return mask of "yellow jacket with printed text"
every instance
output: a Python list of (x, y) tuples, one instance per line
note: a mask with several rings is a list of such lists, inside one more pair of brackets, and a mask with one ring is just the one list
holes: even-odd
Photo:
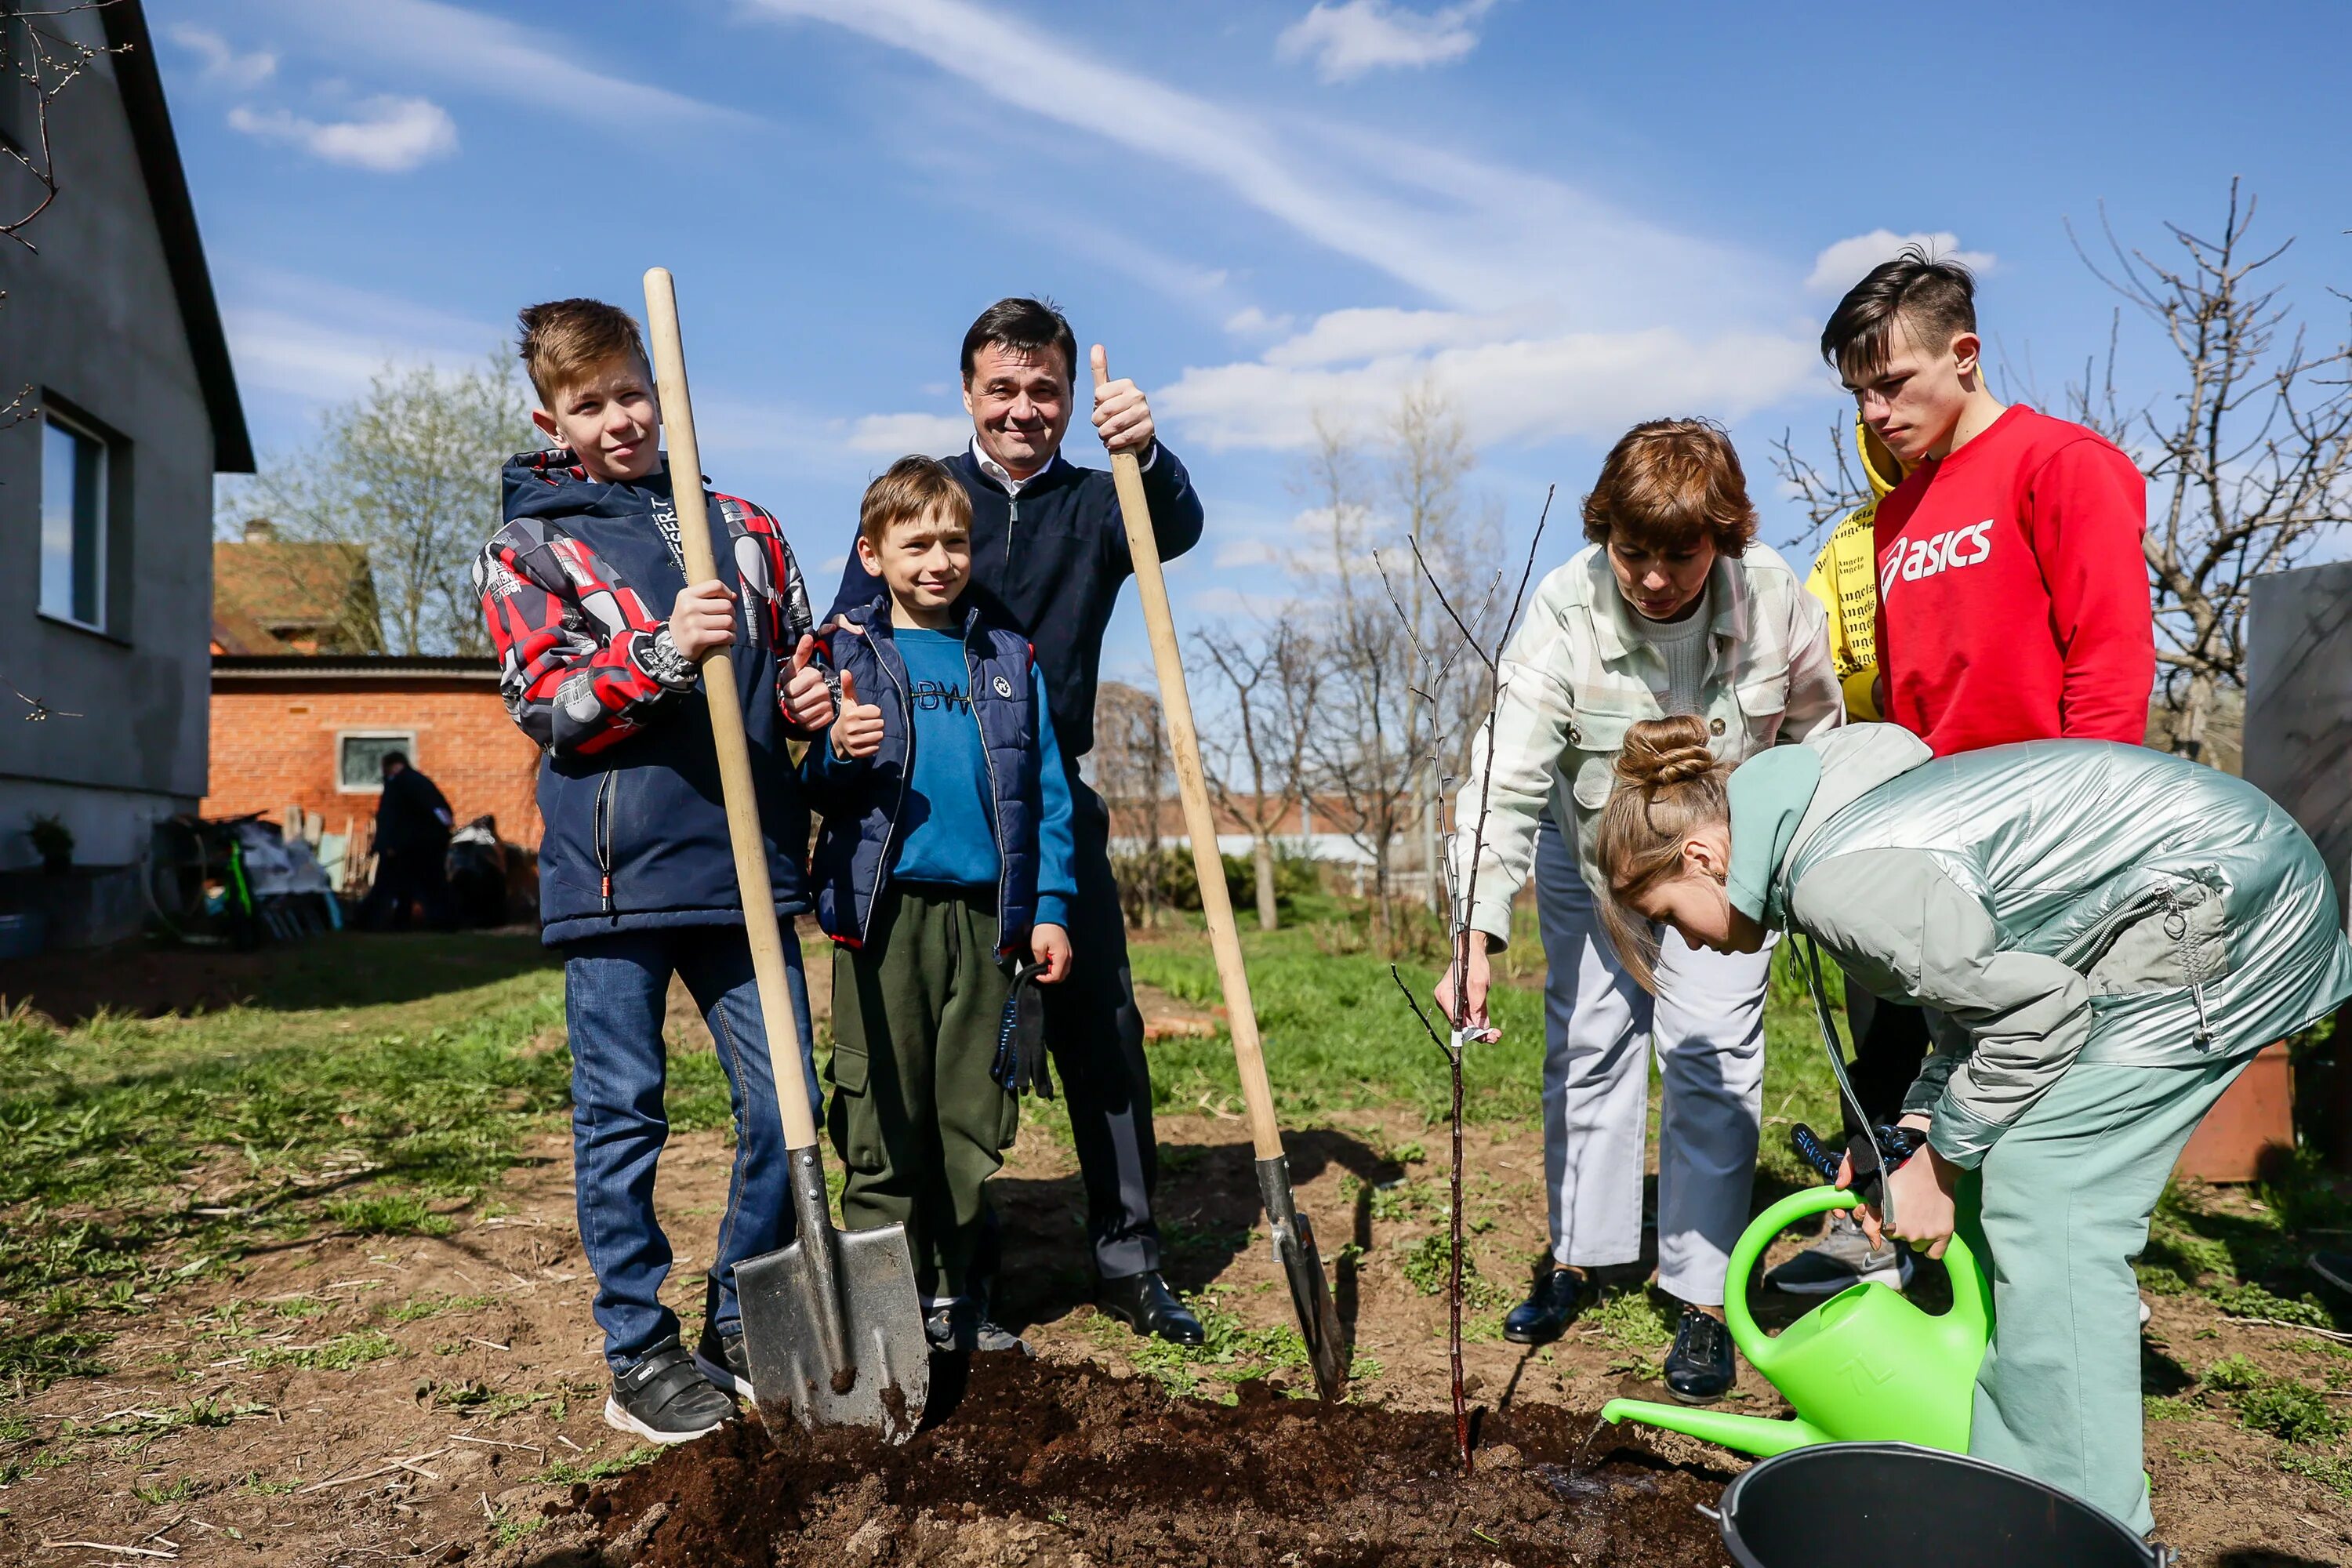
[(1874, 533), (1875, 507), (1900, 483), (1901, 475), (1885, 476), (1873, 462), (1861, 419), (1856, 416), (1853, 438), (1863, 470), (1873, 492), (1871, 500), (1854, 510), (1837, 524), (1817, 555), (1804, 586), (1821, 604), (1828, 618), (1831, 658), (1842, 688), (1848, 717), (1859, 722), (1881, 720), (1872, 691), (1879, 669), (1874, 643), (1877, 603)]

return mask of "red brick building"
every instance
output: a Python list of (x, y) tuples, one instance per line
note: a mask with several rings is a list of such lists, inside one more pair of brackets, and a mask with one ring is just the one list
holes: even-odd
[(497, 663), (489, 658), (333, 655), (218, 655), (212, 659), (210, 788), (200, 808), (210, 818), (262, 811), (277, 820), (289, 805), (320, 819), (331, 835), (373, 819), (380, 789), (380, 759), (385, 751), (397, 748), (440, 787), (460, 825), (482, 815), (495, 816), (500, 838), (535, 850), (542, 832), (533, 799), (539, 751), (511, 721), (499, 697)]

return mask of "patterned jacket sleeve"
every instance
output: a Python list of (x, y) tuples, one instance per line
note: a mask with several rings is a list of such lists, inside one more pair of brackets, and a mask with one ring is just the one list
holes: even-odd
[(501, 664), (501, 695), (517, 724), (544, 749), (559, 755), (592, 755), (639, 731), (667, 699), (695, 687), (699, 672), (675, 648), (666, 619), (656, 617), (632, 587), (618, 583), (583, 543), (519, 519), (503, 527), (477, 557), (473, 575), (493, 648)]
[[(807, 734), (792, 717), (788, 691), (792, 660), (803, 637), (814, 635), (814, 626), (804, 577), (775, 517), (757, 505), (732, 496), (714, 495), (719, 516), (728, 525), (726, 536), (738, 540), (738, 574), (759, 594), (766, 617), (769, 641), (778, 663), (775, 690), (779, 710), (791, 735), (805, 738)], [(828, 668), (824, 673), (837, 702), (839, 692), (837, 677)], [(756, 551), (757, 575), (740, 550), (749, 546)]]

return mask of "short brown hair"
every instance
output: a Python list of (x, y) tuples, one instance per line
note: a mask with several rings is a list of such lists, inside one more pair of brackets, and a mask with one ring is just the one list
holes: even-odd
[(1758, 531), (1758, 515), (1745, 488), (1744, 471), (1727, 433), (1710, 420), (1685, 418), (1653, 420), (1636, 426), (1617, 441), (1604, 460), (1595, 488), (1582, 501), (1583, 532), (1589, 541), (1606, 545), (1613, 536), (1667, 551), (1687, 550), (1705, 537), (1725, 556), (1738, 558)]
[(594, 299), (574, 298), (531, 305), (519, 312), (520, 333), (520, 353), (542, 406), (552, 411), (560, 394), (610, 361), (627, 356), (639, 367), (649, 369), (649, 361), (636, 322), (623, 310)]
[(1911, 246), (1873, 269), (1843, 296), (1822, 331), (1820, 347), (1824, 360), (1848, 379), (1874, 374), (1888, 361), (1888, 340), (1895, 322), (1904, 320), (1919, 348), (1939, 353), (1957, 334), (1977, 331), (1973, 273), (1958, 260), (1935, 260), (1922, 247)]
[(878, 550), (893, 525), (942, 511), (954, 525), (969, 530), (971, 517), (971, 497), (945, 462), (929, 457), (912, 455), (899, 458), (868, 486), (862, 501), (859, 526), (860, 537)]
[(1064, 357), (1066, 375), (1075, 383), (1076, 345), (1074, 332), (1059, 308), (1049, 298), (1009, 297), (993, 303), (975, 320), (963, 339), (961, 354), (961, 382), (971, 384), (979, 350), (992, 344), (1013, 351), (1041, 355), (1047, 348), (1058, 349)]

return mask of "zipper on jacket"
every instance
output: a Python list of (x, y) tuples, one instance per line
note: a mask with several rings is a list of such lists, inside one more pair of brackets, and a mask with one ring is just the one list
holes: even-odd
[(906, 752), (897, 801), (887, 824), (877, 863), (874, 889), (864, 918), (859, 924), (859, 945), (870, 935), (872, 917), (887, 885), (890, 854), (898, 821), (902, 820), (911, 777), (916, 741), (910, 694), (883, 657), (879, 642), (872, 642), (876, 663), (899, 700), (906, 742)]
[(1004, 542), (1003, 566), (1009, 571), (1012, 562), (1012, 546), (1013, 529), (1018, 518), (1018, 496), (1008, 496), (1008, 518)]
[(617, 912), (613, 891), (612, 817), (611, 798), (617, 786), (617, 770), (607, 769), (599, 780), (593, 816), (593, 832), (600, 874), (601, 911), (617, 923)]
[(2199, 1022), (2197, 1038), (2200, 1043), (2210, 1044), (2214, 1037), (2204, 996), (2204, 976), (2187, 942), (2189, 933), (2188, 910), (2203, 901), (2184, 902), (2168, 884), (2157, 895), (2165, 910), (2161, 917), (2166, 933), (2179, 947)]
[[(985, 728), (980, 722), (977, 704), (982, 693), (980, 667), (974, 658), (967, 632), (966, 648), (968, 710), (978, 732), (992, 794), (992, 826), (996, 837), (1000, 860), (998, 914), (1001, 921), (1006, 909), (1009, 893), (1010, 858), (1003, 841), (1004, 803)], [(1000, 926), (1000, 953), (1010, 950), (1014, 937)]]
[(2095, 952), (2107, 935), (2121, 926), (2144, 914), (2162, 899), (2162, 889), (2151, 887), (2117, 904), (2080, 932), (2056, 955), (2060, 962), (2072, 965)]

